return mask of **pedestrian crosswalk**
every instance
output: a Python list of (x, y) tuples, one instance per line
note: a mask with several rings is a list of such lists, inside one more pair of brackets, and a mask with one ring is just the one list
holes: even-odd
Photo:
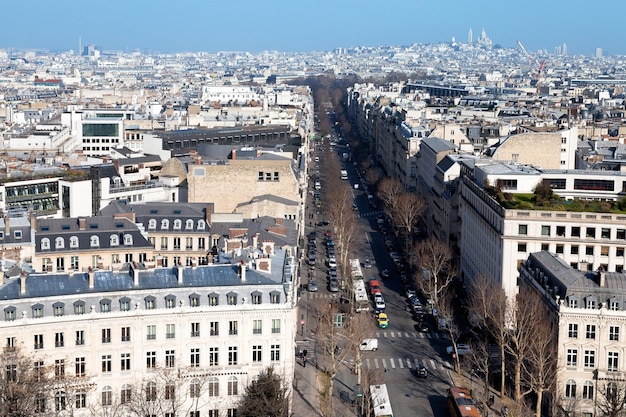
[(373, 211), (365, 213), (359, 213), (358, 216), (360, 218), (364, 218), (382, 215), (385, 212), (382, 210), (375, 210), (377, 211)]
[(367, 369), (381, 369), (387, 372), (394, 370), (408, 369), (415, 369), (423, 366), (431, 372), (440, 371), (445, 371), (452, 368), (452, 364), (447, 361), (441, 361), (428, 358), (388, 357), (386, 358), (368, 358), (364, 359), (363, 364)]
[(444, 333), (432, 332), (429, 333), (421, 332), (391, 331), (379, 331), (371, 336), (381, 339), (406, 338), (434, 339), (442, 339), (447, 337)]

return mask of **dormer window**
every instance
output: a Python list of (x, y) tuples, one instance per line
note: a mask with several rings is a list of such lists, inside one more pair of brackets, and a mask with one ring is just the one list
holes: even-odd
[(205, 224), (206, 224), (204, 220), (198, 220), (197, 227), (198, 230), (204, 230), (205, 228)]
[(79, 246), (79, 241), (77, 236), (71, 236), (69, 241), (70, 247), (71, 248), (78, 248)]
[(133, 244), (133, 240), (132, 235), (129, 234), (125, 234), (124, 237), (124, 244), (125, 246), (129, 246)]
[(169, 229), (169, 223), (168, 219), (163, 219), (161, 222), (161, 229)]
[(608, 302), (609, 310), (614, 311), (619, 311), (620, 307), (620, 304), (618, 299), (616, 298), (610, 298)]
[(587, 296), (585, 300), (585, 304), (587, 309), (595, 309), (597, 305), (597, 298), (594, 296)]
[(571, 297), (569, 297), (568, 302), (569, 307), (572, 308), (578, 308), (578, 298), (573, 296)]
[(14, 238), (17, 239), (21, 239), (22, 237), (22, 231), (20, 230), (15, 230), (14, 233)]
[(188, 230), (192, 230), (193, 228), (193, 220), (189, 219), (187, 219), (185, 223), (185, 229)]
[(63, 249), (64, 247), (64, 239), (61, 237), (57, 237), (55, 240), (55, 249)]
[(157, 223), (155, 219), (149, 219), (148, 225), (148, 229), (152, 230), (156, 229), (156, 227)]
[(41, 250), (49, 250), (50, 248), (50, 240), (47, 238), (42, 238), (41, 241), (40, 246), (41, 244)]
[(110, 236), (110, 246), (118, 246), (119, 244), (119, 237), (117, 234), (113, 234), (111, 235)]
[(90, 238), (90, 246), (93, 247), (99, 247), (99, 237), (95, 235), (92, 235)]
[(178, 230), (180, 230), (182, 226), (182, 221), (179, 219), (175, 219), (173, 223), (173, 229)]

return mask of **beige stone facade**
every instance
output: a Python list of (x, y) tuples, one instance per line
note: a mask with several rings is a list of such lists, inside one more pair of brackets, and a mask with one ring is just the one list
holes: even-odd
[[(190, 165), (187, 176), (189, 193), (188, 202), (215, 202), (215, 212), (222, 213), (228, 213), (239, 212), (240, 205), (251, 202), (255, 197), (266, 195), (274, 196), (275, 202), (285, 198), (292, 204), (300, 201), (298, 182), (292, 167), (292, 158), (273, 155), (269, 157), (241, 160), (236, 159), (217, 164), (195, 165)], [(275, 211), (275, 204), (257, 204), (254, 209), (245, 209), (251, 214), (253, 210), (260, 216), (279, 217)], [(264, 212), (265, 209), (273, 212)]]

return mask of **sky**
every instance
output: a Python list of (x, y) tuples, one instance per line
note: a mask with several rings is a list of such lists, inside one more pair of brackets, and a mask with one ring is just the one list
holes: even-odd
[(626, 0), (591, 1), (587, 0), (468, 0), (245, 0), (47, 0), (9, 1), (1, 0), (0, 5), (0, 49), (39, 49), (53, 51), (78, 50), (80, 37), (83, 46), (90, 44), (97, 45), (100, 50), (150, 53), (244, 51), (255, 53), (267, 50), (287, 52), (329, 51), (339, 47), (370, 46), (404, 46), (416, 43), (462, 42), (467, 42), (469, 28), (475, 41), (483, 29), (494, 44), (516, 48), (518, 39), (531, 54), (541, 49), (553, 53), (554, 47), (567, 43), (568, 54), (593, 56), (597, 48), (602, 48), (604, 55), (626, 55), (626, 32), (621, 21), (626, 14)]

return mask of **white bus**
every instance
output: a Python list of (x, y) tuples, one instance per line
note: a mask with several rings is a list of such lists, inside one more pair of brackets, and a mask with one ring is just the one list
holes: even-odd
[(387, 389), (386, 384), (380, 384), (378, 385), (370, 385), (370, 394), (371, 404), (373, 411), (373, 415), (376, 417), (393, 417), (393, 412), (391, 407), (388, 393)]
[(359, 259), (350, 259), (349, 262), (351, 278), (352, 279), (354, 296), (355, 308), (355, 312), (365, 312), (369, 311), (370, 305), (364, 280)]
[(363, 280), (364, 278), (361, 267), (359, 259), (349, 259), (349, 263), (351, 276), (353, 280)]

